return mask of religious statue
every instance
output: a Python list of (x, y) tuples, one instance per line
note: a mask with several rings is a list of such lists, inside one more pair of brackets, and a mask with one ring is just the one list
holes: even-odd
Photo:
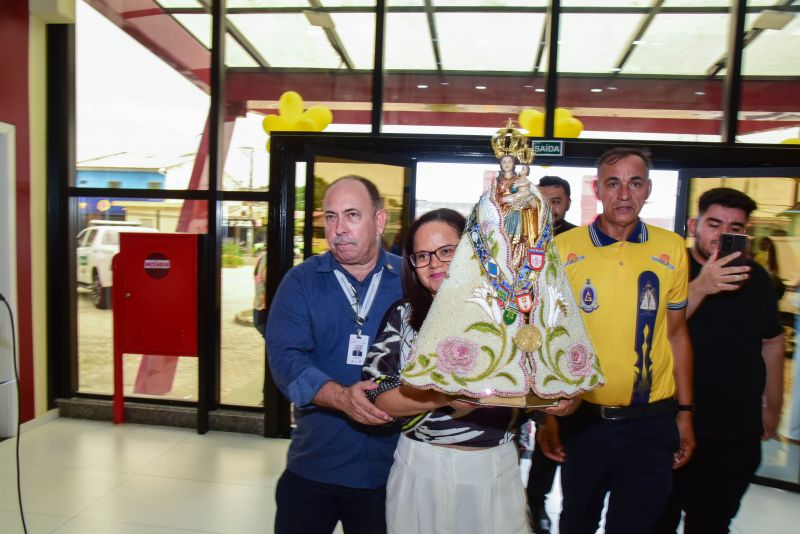
[[(569, 398), (602, 385), (603, 377), (593, 346), (584, 325), (553, 241), (553, 226), (549, 205), (526, 177), (534, 154), (526, 138), (509, 123), (492, 138), (492, 148), (500, 163), (500, 172), (473, 210), (446, 277), (416, 338), (411, 357), (401, 376), (406, 384), (425, 389), (431, 388), (490, 404), (540, 406), (556, 403), (559, 398)], [(523, 167), (516, 173), (517, 160)]]

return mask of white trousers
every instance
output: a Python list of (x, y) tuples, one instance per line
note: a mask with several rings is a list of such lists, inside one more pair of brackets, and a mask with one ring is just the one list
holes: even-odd
[(387, 486), (386, 514), (389, 534), (528, 534), (525, 495), (519, 472), (517, 451), (513, 442), (487, 449), (468, 451), (432, 445), (412, 440), (401, 434), (395, 454)]

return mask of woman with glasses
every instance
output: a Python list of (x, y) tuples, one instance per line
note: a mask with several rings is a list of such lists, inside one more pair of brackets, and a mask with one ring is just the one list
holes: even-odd
[(466, 223), (464, 217), (451, 209), (438, 209), (422, 216), (411, 225), (405, 240), (402, 279), (405, 298), (391, 306), (384, 320), (384, 325), (365, 361), (362, 377), (375, 381), (379, 387), (366, 393), (377, 406), (397, 419), (402, 429), (387, 487), (386, 511), (388, 532), (402, 534), (429, 533), (446, 534), (492, 533), (515, 534), (528, 532), (524, 492), (517, 464), (518, 458), (512, 435), (517, 412), (511, 408), (479, 407), (434, 390), (421, 390), (400, 383), (400, 371), (408, 360), (415, 336), (425, 319), (434, 297), (445, 278)]

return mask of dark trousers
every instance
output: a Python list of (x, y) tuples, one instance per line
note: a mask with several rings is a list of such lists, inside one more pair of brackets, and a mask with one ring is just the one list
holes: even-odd
[(606, 493), (610, 493), (604, 532), (610, 534), (624, 534), (649, 533), (662, 512), (672, 489), (672, 456), (679, 446), (679, 437), (676, 423), (672, 414), (624, 420), (605, 420), (581, 407), (574, 415), (561, 419), (561, 435), (565, 448), (566, 458), (561, 470), (563, 505), (559, 526), (560, 534), (594, 534), (598, 527)]
[(547, 494), (551, 491), (556, 471), (559, 463), (552, 460), (544, 455), (537, 443), (534, 448), (531, 459), (531, 464), (526, 491), (529, 509), (532, 511), (538, 508), (544, 508)]
[(681, 518), (681, 511), (685, 511), (684, 534), (724, 534), (729, 532), (730, 523), (738, 511), (741, 500), (761, 460), (761, 436), (755, 435), (737, 439), (719, 439), (697, 436), (697, 446), (689, 463), (674, 474), (674, 489), (666, 509), (653, 532), (659, 534), (675, 533)]
[(276, 490), (277, 509), (275, 523), (275, 534), (331, 534), (340, 519), (346, 534), (386, 534), (385, 508), (386, 492), (385, 487), (374, 489), (358, 489), (312, 481), (299, 476), (286, 470), (279, 479)]

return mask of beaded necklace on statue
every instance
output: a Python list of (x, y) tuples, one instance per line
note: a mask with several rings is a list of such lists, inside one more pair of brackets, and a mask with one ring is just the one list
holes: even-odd
[(530, 248), (528, 260), (518, 271), (513, 281), (509, 283), (491, 252), (480, 230), (474, 210), (468, 223), (468, 232), (473, 249), (478, 259), (482, 270), (487, 276), (497, 295), (497, 303), (504, 310), (503, 319), (506, 324), (511, 324), (516, 320), (518, 313), (529, 314), (538, 303), (539, 295), (535, 290), (538, 277), (544, 264), (544, 251), (546, 246), (552, 238), (552, 223), (547, 219), (534, 248)]

